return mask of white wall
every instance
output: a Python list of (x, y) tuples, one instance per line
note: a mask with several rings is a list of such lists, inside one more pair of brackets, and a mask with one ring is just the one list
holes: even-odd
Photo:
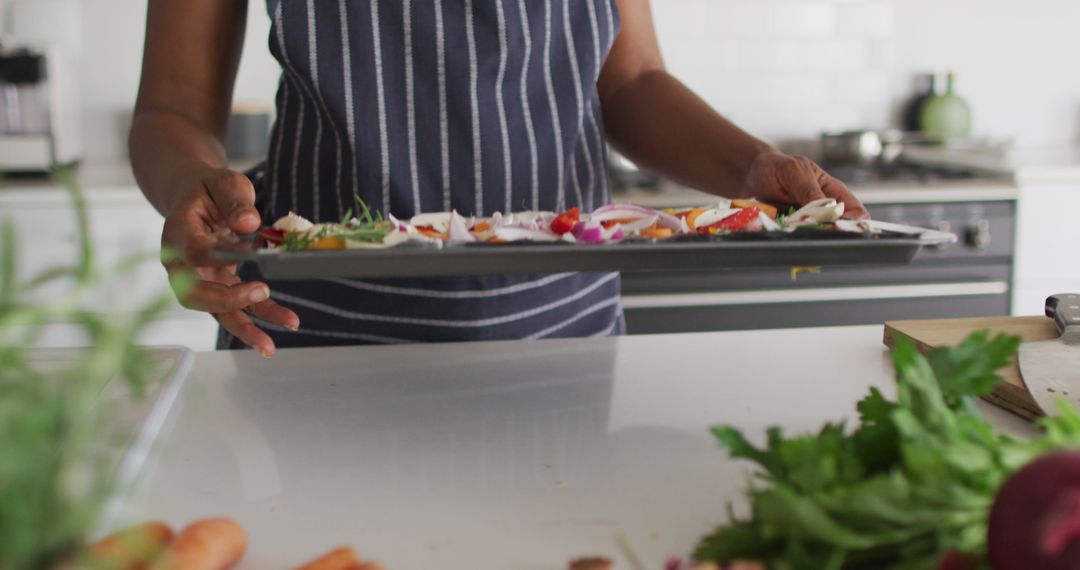
[(1000, 136), (1015, 135), (1027, 146), (1080, 140), (1080, 67), (1076, 64), (1080, 49), (1080, 3), (1075, 0), (896, 0), (896, 51), (898, 56), (897, 75), (902, 76), (923, 68), (956, 68), (960, 78), (959, 88), (974, 106), (977, 129)]
[(669, 69), (725, 114), (757, 134), (772, 139), (817, 136), (821, 130), (874, 127), (884, 124), (888, 118), (893, 55), (893, 0), (654, 0), (654, 14), (663, 52)]
[(1080, 3), (1073, 0), (652, 0), (668, 66), (716, 106), (753, 131), (771, 138), (814, 135), (823, 128), (878, 127), (893, 119), (912, 90), (913, 74), (930, 70), (955, 70), (959, 75), (958, 90), (973, 106), (977, 134), (998, 138), (1016, 137), (1022, 145), (1035, 145), (1080, 140), (1080, 75), (1075, 60), (1080, 51)]
[[(820, 130), (885, 126), (911, 88), (911, 74), (924, 70), (953, 69), (959, 73), (959, 89), (973, 104), (977, 132), (996, 137), (1016, 136), (1027, 145), (1080, 139), (1080, 74), (1072, 60), (1080, 51), (1080, 3), (1073, 0), (652, 0), (662, 45), (669, 67), (718, 108), (754, 132), (771, 139), (816, 136)], [(16, 0), (20, 3), (80, 4), (84, 36), (81, 73), (89, 154), (100, 157), (123, 156), (128, 115), (138, 82), (145, 13), (145, 0)], [(262, 0), (251, 0), (249, 27), (236, 98), (264, 102), (273, 100), (279, 67), (266, 50), (269, 23)]]

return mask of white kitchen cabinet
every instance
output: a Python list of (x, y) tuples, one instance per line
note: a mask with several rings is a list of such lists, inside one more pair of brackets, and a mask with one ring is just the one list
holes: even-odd
[[(133, 313), (161, 294), (172, 298), (164, 268), (155, 260), (159, 251), (162, 219), (131, 182), (114, 186), (88, 187), (84, 190), (96, 266), (106, 274), (122, 260), (141, 253), (149, 257), (129, 273), (109, 280), (87, 304), (93, 309), (113, 313)], [(18, 241), (17, 264), (19, 275), (24, 279), (38, 274), (48, 268), (75, 263), (78, 257), (78, 241), (74, 213), (70, 197), (59, 187), (43, 182), (0, 188), (0, 219), (14, 222)], [(217, 323), (208, 315), (184, 309), (173, 299), (168, 309), (145, 333), (140, 341), (144, 344), (166, 344), (187, 346), (195, 350), (213, 350)], [(78, 346), (86, 343), (73, 323), (57, 322), (48, 326), (41, 340), (41, 346)], [(63, 296), (69, 288), (58, 283), (36, 292), (36, 298), (45, 301)]]
[(1019, 315), (1042, 314), (1045, 298), (1050, 295), (1067, 292), (1080, 292), (1080, 254), (1076, 251), (1080, 243), (1080, 224), (1075, 221), (1080, 211), (1080, 176), (1025, 176), (1021, 173), (1018, 177), (1021, 190), (1019, 205), (1013, 313)]

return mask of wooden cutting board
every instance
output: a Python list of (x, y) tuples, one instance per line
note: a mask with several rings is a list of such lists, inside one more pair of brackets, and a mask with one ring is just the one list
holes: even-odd
[[(956, 345), (973, 332), (986, 329), (993, 334), (1002, 333), (1020, 336), (1024, 341), (1037, 341), (1055, 339), (1059, 334), (1052, 319), (1041, 317), (995, 317), (960, 319), (894, 321), (885, 323), (884, 343), (891, 348), (901, 338), (907, 338), (913, 341), (921, 352), (925, 354), (935, 348)], [(1000, 373), (1005, 380), (994, 392), (983, 399), (1028, 420), (1033, 420), (1043, 415), (1023, 381), (1018, 364), (1014, 362)]]

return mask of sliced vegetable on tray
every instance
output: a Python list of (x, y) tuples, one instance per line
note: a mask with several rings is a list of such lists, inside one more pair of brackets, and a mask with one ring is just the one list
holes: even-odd
[(558, 242), (597, 245), (617, 243), (630, 240), (663, 240), (680, 236), (719, 236), (742, 232), (792, 232), (805, 225), (823, 226), (840, 231), (874, 233), (874, 228), (856, 223), (837, 224), (844, 212), (844, 204), (825, 198), (780, 217), (776, 207), (753, 200), (722, 200), (715, 207), (657, 210), (629, 204), (611, 204), (585, 214), (575, 207), (563, 212), (532, 211), (509, 213), (496, 213), (489, 217), (464, 216), (455, 211), (423, 213), (404, 221), (392, 216), (373, 216), (368, 208), (363, 207), (359, 216), (347, 213), (340, 222), (316, 224), (292, 212), (259, 233), (271, 250), (327, 250), (384, 248), (408, 243), (441, 246), (445, 244), (501, 244), (515, 242)]

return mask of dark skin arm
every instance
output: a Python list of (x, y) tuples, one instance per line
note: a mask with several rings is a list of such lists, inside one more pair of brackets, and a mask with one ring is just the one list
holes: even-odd
[(248, 313), (291, 329), (299, 327), (299, 319), (293, 312), (269, 300), (269, 287), (263, 282), (240, 282), (234, 267), (210, 260), (208, 254), (221, 234), (254, 232), (260, 227), (260, 217), (254, 206), (255, 191), (247, 177), (228, 169), (223, 143), (235, 79), (243, 42), (247, 3), (239, 0), (149, 0), (142, 78), (129, 139), (131, 159), (136, 178), (145, 195), (165, 217), (162, 246), (174, 250), (180, 258), (164, 263), (170, 275), (189, 271), (198, 278), (193, 288), (180, 298), (183, 306), (211, 313), (224, 328), (268, 357), (276, 350), (270, 337), (254, 324)]
[(803, 204), (824, 197), (834, 198), (846, 204), (846, 218), (864, 218), (868, 216), (864, 207), (843, 184), (806, 157), (788, 156), (742, 130), (722, 116), (665, 70), (656, 38), (649, 0), (618, 0), (622, 27), (603, 68), (597, 85), (609, 143), (640, 165), (685, 185), (728, 198), (755, 198), (774, 203)]

